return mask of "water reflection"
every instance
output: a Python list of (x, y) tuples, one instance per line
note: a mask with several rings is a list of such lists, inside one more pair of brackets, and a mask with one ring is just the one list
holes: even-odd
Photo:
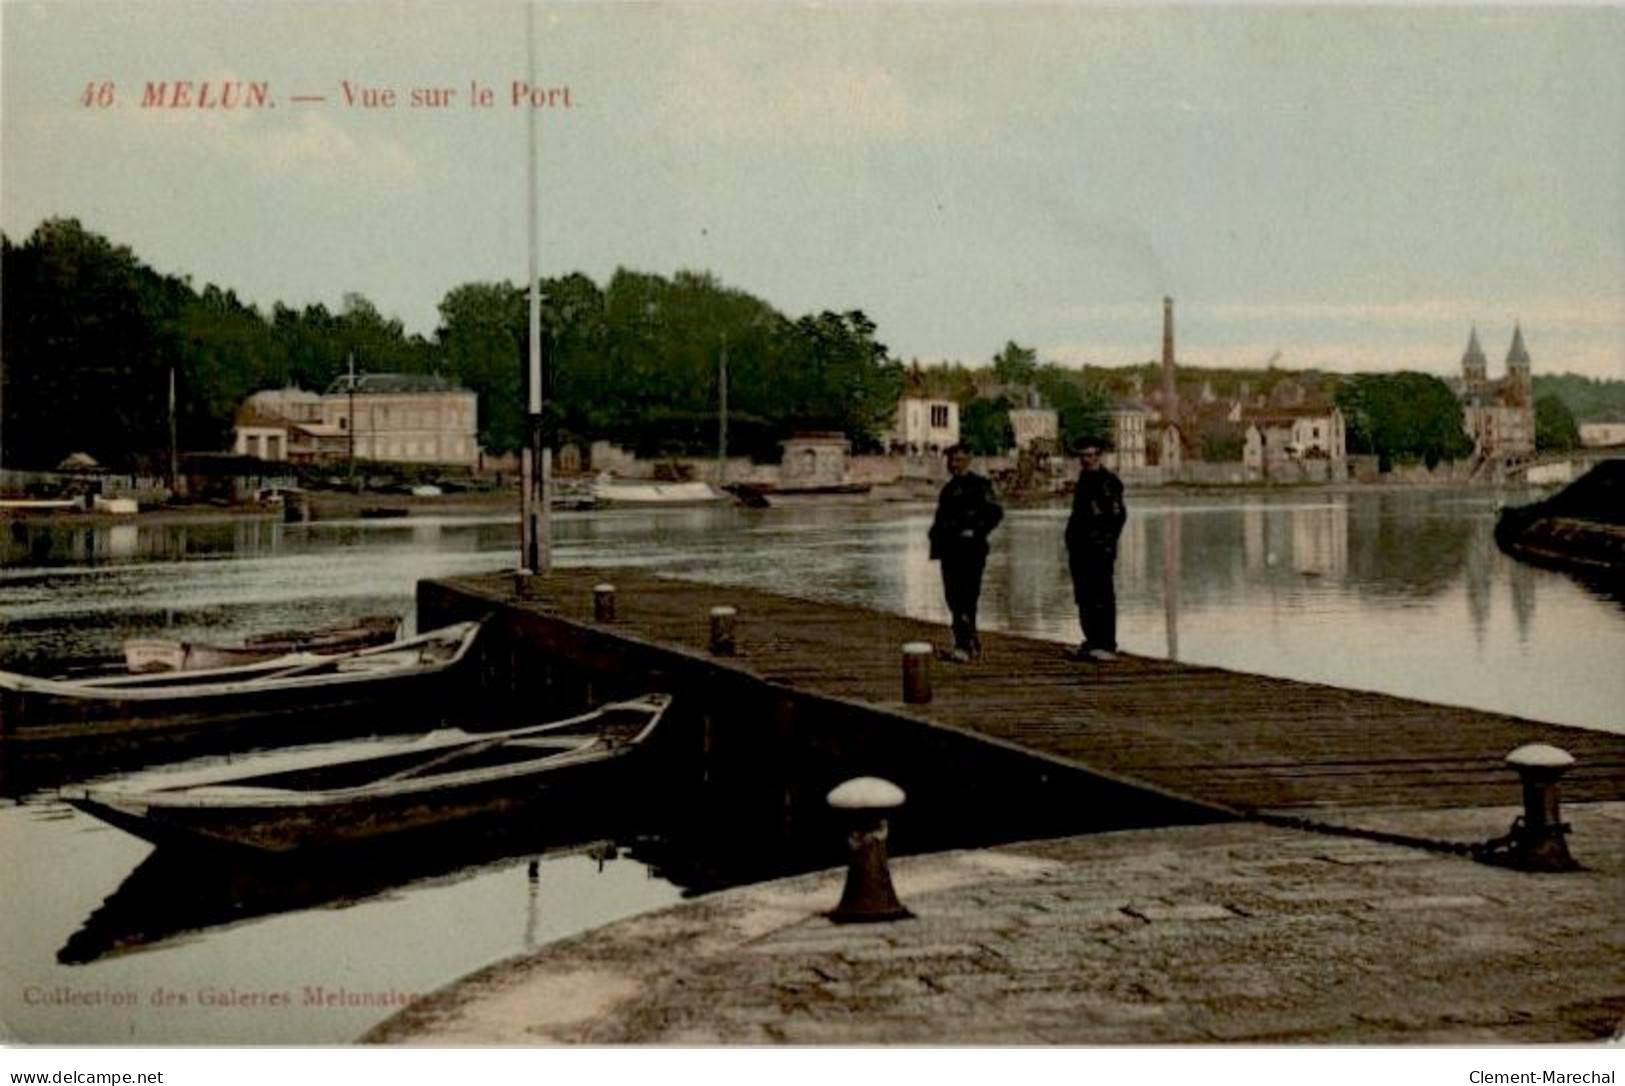
[[(527, 947), (674, 900), (709, 872), (656, 837), (584, 830), (636, 848), (618, 860), (546, 856), (533, 838), (354, 864), (329, 873), (242, 871), (158, 853), (59, 804), (0, 805), (0, 868), (28, 873), (8, 895), (0, 951), (16, 983), (0, 990), (0, 1020), (32, 1042), (328, 1043), (351, 1040), (387, 1010), (272, 1012), (142, 1009), (116, 1014), (26, 1005), (24, 985), (195, 989), (210, 984), (297, 991), (307, 983), (424, 990)], [(1132, 494), (1118, 572), (1121, 638), (1127, 651), (1442, 701), (1591, 727), (1625, 730), (1625, 600), (1619, 590), (1509, 561), (1492, 543), (1495, 494), (1378, 492), (1222, 495)], [(418, 579), (512, 568), (516, 543), (513, 517), (497, 516), (400, 522), (185, 521), (126, 524), (5, 523), (0, 533), (0, 667), (50, 674), (64, 662), (112, 655), (125, 635), (150, 629), (215, 640), (390, 611), (410, 616)], [(927, 559), (928, 505), (875, 505), (764, 510), (698, 509), (570, 515), (554, 521), (555, 557), (561, 565), (630, 565), (946, 621), (937, 566)], [(1066, 508), (1013, 509), (994, 538), (981, 609), (984, 625), (1069, 643), (1079, 637), (1062, 539)], [(710, 839), (732, 843), (727, 822)]]
[(1363, 503), (1359, 519), (1350, 525), (1347, 547), (1350, 574), (1367, 592), (1376, 596), (1422, 599), (1442, 593), (1460, 578), (1473, 539), (1489, 539), (1493, 521), (1486, 510), (1454, 508), (1421, 495), (1383, 493)]
[(1178, 623), (1180, 578), (1177, 558), (1181, 551), (1179, 518), (1171, 508), (1164, 513), (1163, 524), (1164, 541), (1162, 549), (1162, 587), (1164, 598), (1164, 622), (1166, 630), (1166, 653), (1169, 660), (1179, 660)]
[(619, 855), (615, 845), (581, 827), (577, 832), (456, 839), (455, 845), (383, 851), (371, 848), (358, 856), (320, 861), (239, 855), (228, 852), (159, 848), (136, 866), (55, 952), (58, 964), (84, 965), (104, 958), (160, 948), (174, 940), (265, 917), (312, 909), (350, 906), (409, 885), (453, 877), (464, 878), (509, 859), (528, 856), (529, 892), (520, 944), (529, 948), (536, 944), (541, 859), (585, 853), (602, 863)]
[[(1578, 629), (1625, 654), (1625, 613), (1617, 592), (1509, 561), (1492, 543), (1495, 493), (1374, 490), (1190, 495), (1133, 492), (1117, 570), (1122, 643), (1130, 651), (1515, 711), (1595, 726), (1618, 726), (1581, 654), (1564, 651)], [(413, 585), (421, 578), (510, 568), (515, 546), (512, 516), (314, 522), (290, 525), (267, 519), (142, 523), (131, 551), (127, 525), (9, 521), (0, 583), (0, 667), (35, 672), (65, 658), (112, 658), (124, 637), (165, 631), (171, 637), (231, 641), (253, 633), (395, 610), (411, 619)], [(682, 576), (843, 602), (946, 622), (938, 569), (928, 558), (929, 504), (870, 503), (755, 510), (721, 507), (563, 514), (552, 525), (557, 563), (653, 567)], [(1067, 509), (1014, 507), (993, 541), (982, 602), (983, 624), (1067, 642), (1079, 638), (1062, 538)], [(1585, 694), (1490, 705), (1472, 674), (1485, 670)], [(1354, 664), (1353, 646), (1393, 652), (1396, 668)], [(116, 548), (108, 536), (113, 527), (125, 532)]]

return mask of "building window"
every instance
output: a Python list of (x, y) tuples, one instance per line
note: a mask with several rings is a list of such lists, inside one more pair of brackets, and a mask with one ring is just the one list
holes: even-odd
[(935, 428), (943, 428), (948, 426), (949, 422), (948, 416), (949, 412), (948, 406), (944, 404), (935, 404), (930, 407), (931, 415), (931, 426)]

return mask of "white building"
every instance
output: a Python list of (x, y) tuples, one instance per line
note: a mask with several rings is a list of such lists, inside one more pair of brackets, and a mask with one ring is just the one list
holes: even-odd
[(894, 426), (889, 440), (893, 450), (910, 454), (938, 454), (960, 442), (960, 421), (958, 404), (952, 400), (906, 397), (899, 401)]
[(785, 489), (828, 487), (847, 483), (850, 443), (842, 433), (820, 432), (793, 435), (781, 443), (780, 487)]
[(476, 393), (454, 388), (440, 378), (425, 375), (381, 374), (356, 377), (353, 393), (347, 376), (340, 378), (323, 398), (323, 422), (351, 435), (356, 459), (400, 463), (478, 465)]
[(1035, 442), (1047, 442), (1048, 451), (1054, 451), (1058, 443), (1058, 413), (1052, 409), (1037, 407), (1012, 408), (1008, 413), (1015, 448), (1019, 451), (1031, 448)]
[(1578, 425), (1580, 444), (1585, 447), (1608, 447), (1625, 445), (1625, 421), (1598, 422), (1584, 423)]
[(1149, 425), (1146, 438), (1146, 461), (1148, 466), (1157, 466), (1169, 469), (1176, 469), (1183, 465), (1184, 459), (1182, 433), (1178, 424), (1170, 421), (1157, 421)]
[(381, 374), (356, 377), (352, 388), (349, 376), (341, 377), (323, 396), (294, 389), (263, 391), (248, 398), (237, 414), (235, 451), (274, 460), (331, 460), (347, 458), (380, 462), (478, 466), (479, 452), (477, 441), (477, 398), (475, 392), (454, 388), (440, 378), (426, 375)]
[(1116, 471), (1140, 469), (1146, 467), (1146, 441), (1148, 413), (1143, 405), (1135, 401), (1123, 401), (1112, 409), (1112, 422), (1111, 449), (1106, 452), (1102, 459), (1106, 466)]
[(1246, 433), (1243, 454), (1244, 470), (1248, 479), (1301, 478), (1308, 474), (1308, 466), (1323, 463), (1332, 478), (1342, 477), (1346, 469), (1346, 430), (1343, 416), (1336, 406), (1304, 405), (1290, 408), (1271, 408), (1244, 414)]
[(284, 461), (289, 459), (288, 450), (289, 427), (285, 424), (267, 423), (257, 425), (240, 418), (234, 429), (235, 437), (233, 450), (235, 454), (273, 461)]

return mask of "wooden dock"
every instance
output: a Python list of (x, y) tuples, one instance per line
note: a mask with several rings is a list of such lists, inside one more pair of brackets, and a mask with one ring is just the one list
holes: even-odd
[[(899, 647), (910, 641), (946, 642), (946, 628), (905, 617), (741, 588), (704, 584), (631, 569), (579, 568), (554, 571), (520, 589), (510, 574), (420, 584), (419, 623), (496, 612), (495, 629), (527, 627), (536, 648), (573, 667), (604, 670), (644, 668), (723, 703), (740, 690), (766, 691), (814, 719), (821, 712), (868, 719), (853, 734), (875, 734), (904, 721), (1002, 753), (1026, 752), (1050, 766), (1067, 766), (1225, 813), (1309, 815), (1365, 809), (1509, 806), (1521, 802), (1517, 779), (1502, 759), (1525, 742), (1550, 743), (1570, 751), (1578, 762), (1562, 784), (1565, 801), (1625, 800), (1625, 736), (1383, 695), (1129, 655), (1109, 664), (1075, 663), (1058, 643), (985, 631), (985, 658), (974, 665), (932, 660), (933, 700), (924, 704), (904, 704)], [(718, 657), (708, 651), (708, 610), (720, 604), (737, 608), (736, 655)], [(616, 615), (609, 623), (594, 620), (593, 588), (604, 581), (616, 585)]]

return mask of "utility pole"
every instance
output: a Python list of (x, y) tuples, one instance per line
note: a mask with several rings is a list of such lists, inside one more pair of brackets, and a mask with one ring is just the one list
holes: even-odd
[(728, 401), (727, 336), (724, 330), (721, 339), (721, 347), (719, 361), (719, 434), (717, 484), (720, 490), (726, 483)]
[[(527, 221), (529, 301), (528, 306), (528, 390), (525, 433), (521, 456), (521, 545), (520, 568), (535, 574), (546, 573), (550, 566), (550, 552), (547, 492), (550, 459), (542, 431), (543, 399), (540, 324), (540, 296), (538, 246), (536, 109), (527, 102)], [(534, 4), (526, 3), (527, 77), (534, 86), (536, 68), (534, 18)]]
[(168, 403), (169, 419), (169, 488), (172, 494), (176, 491), (178, 482), (178, 448), (176, 406), (177, 402), (176, 391), (176, 370), (172, 364), (169, 369)]

